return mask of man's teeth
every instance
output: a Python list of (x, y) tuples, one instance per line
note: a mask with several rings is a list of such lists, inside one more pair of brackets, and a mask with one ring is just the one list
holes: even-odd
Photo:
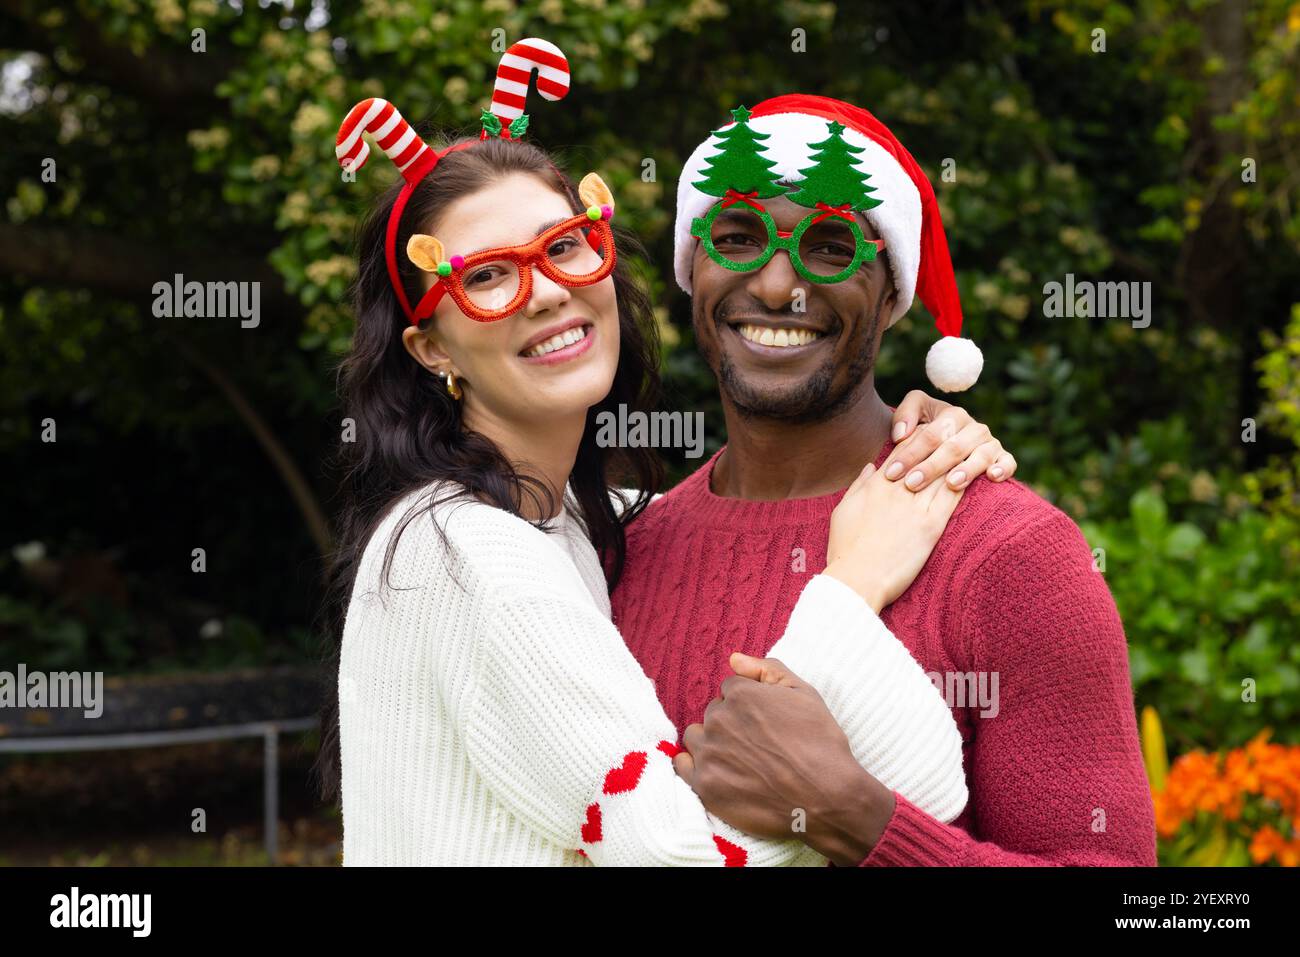
[(746, 324), (742, 324), (736, 327), (740, 335), (747, 340), (768, 346), (788, 347), (808, 344), (821, 337), (821, 333), (812, 330), (797, 328), (788, 328), (775, 329)]
[(586, 337), (587, 327), (583, 326), (570, 329), (556, 335), (531, 348), (524, 353), (525, 357), (539, 357), (577, 342)]

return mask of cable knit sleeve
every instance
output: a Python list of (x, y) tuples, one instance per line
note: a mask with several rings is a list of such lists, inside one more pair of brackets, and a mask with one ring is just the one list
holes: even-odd
[(470, 761), (499, 799), (534, 830), (559, 846), (580, 849), (594, 864), (695, 866), (778, 865), (821, 862), (799, 841), (769, 841), (746, 835), (711, 817), (689, 786), (676, 775), (671, 760), (676, 732), (659, 705), (653, 687), (611, 623), (591, 602), (513, 581), (489, 596), (482, 621), (474, 692), (465, 713), (463, 730)]
[(970, 651), (972, 667), (1000, 678), (996, 714), (976, 718), (970, 792), (980, 841), (963, 830), (938, 821), (904, 797), (897, 798), (894, 816), (863, 865), (1013, 866), (1022, 865), (1155, 865), (1155, 836), (1149, 787), (1141, 760), (1123, 627), (1102, 575), (1093, 569), (1090, 550), (1075, 524), (1055, 509), (1032, 521), (988, 554), (965, 585), (952, 583), (966, 611), (959, 642)]

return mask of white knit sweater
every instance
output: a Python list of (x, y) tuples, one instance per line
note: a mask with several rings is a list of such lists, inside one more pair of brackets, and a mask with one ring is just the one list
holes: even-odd
[[(426, 490), (408, 495), (389, 512), (365, 548), (345, 621), (339, 679), (344, 865), (460, 864), (465, 865), (822, 865), (826, 859), (797, 841), (756, 839), (711, 816), (671, 765), (677, 735), (645, 674), (611, 622), (608, 595), (597, 555), (571, 510), (562, 511), (551, 534), (501, 510), (471, 500), (437, 507), (445, 542), (426, 514), (414, 519), (398, 539), (388, 590), (379, 591), (379, 572), (392, 532)], [(820, 574), (806, 586), (784, 634), (770, 652), (819, 691), (849, 739), (855, 757), (875, 777), (945, 823), (956, 817), (967, 801), (960, 736), (943, 699), (908, 652), (852, 588)]]

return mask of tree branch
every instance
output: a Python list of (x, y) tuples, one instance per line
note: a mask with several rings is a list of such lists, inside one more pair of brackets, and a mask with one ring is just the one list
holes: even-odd
[(215, 87), (235, 66), (235, 58), (229, 51), (209, 49), (206, 53), (192, 53), (188, 49), (169, 51), (162, 43), (151, 46), (146, 57), (139, 57), (127, 46), (113, 42), (104, 36), (96, 23), (73, 15), (65, 26), (52, 31), (38, 23), (39, 6), (18, 0), (0, 0), (0, 11), (7, 16), (5, 47), (31, 50), (51, 58), (58, 51), (65, 48), (84, 63), (83, 78), (103, 83), (163, 111), (210, 112), (225, 109), (225, 103), (216, 96)]
[(323, 559), (328, 558), (332, 544), (330, 526), (308, 482), (289, 452), (242, 391), (226, 373), (202, 355), (181, 337), (172, 334), (164, 328), (161, 333), (182, 355), (205, 375), (221, 393), (258, 442), (288, 490), (310, 535)]
[(161, 281), (171, 282), (175, 273), (182, 273), (187, 281), (260, 281), (262, 308), (299, 315), (303, 305), (285, 289), (282, 277), (263, 259), (235, 254), (226, 249), (187, 249), (144, 243), (109, 231), (52, 225), (0, 223), (0, 272), (33, 282), (91, 288), (129, 300), (152, 298), (152, 284)]

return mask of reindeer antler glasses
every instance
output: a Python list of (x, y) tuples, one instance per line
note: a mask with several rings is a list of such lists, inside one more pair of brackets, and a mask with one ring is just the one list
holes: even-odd
[[(532, 296), (534, 267), (553, 282), (572, 288), (598, 283), (610, 275), (616, 263), (615, 243), (609, 221), (613, 211), (612, 205), (590, 206), (586, 211), (555, 224), (527, 243), (485, 250), (466, 256), (454, 255), (442, 261), (440, 243), (431, 237), (414, 237), (407, 250), (414, 261), (436, 263), (434, 284), (417, 305), (411, 320), (417, 323), (432, 313), (447, 293), (466, 316), (480, 322), (498, 321), (519, 311)], [(416, 250), (420, 240), (425, 240), (423, 250)]]

